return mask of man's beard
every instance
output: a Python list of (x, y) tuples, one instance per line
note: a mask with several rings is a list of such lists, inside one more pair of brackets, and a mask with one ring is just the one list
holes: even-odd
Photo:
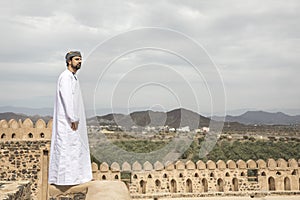
[(77, 70), (79, 70), (81, 67), (81, 63), (80, 63), (76, 65), (72, 65), (72, 69), (73, 68)]

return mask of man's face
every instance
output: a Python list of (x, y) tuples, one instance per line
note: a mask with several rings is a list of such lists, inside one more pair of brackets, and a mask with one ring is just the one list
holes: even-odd
[(78, 56), (74, 56), (76, 57), (73, 57), (71, 61), (69, 62), (71, 62), (71, 66), (76, 69), (77, 69), (77, 70), (81, 68), (81, 66), (82, 58)]

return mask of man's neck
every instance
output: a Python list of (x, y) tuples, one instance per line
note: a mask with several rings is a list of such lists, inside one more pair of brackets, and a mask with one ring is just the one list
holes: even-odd
[(69, 65), (68, 68), (68, 70), (72, 72), (74, 75), (77, 71), (77, 70)]

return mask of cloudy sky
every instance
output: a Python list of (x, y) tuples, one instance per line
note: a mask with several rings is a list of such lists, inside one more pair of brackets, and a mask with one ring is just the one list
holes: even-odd
[(67, 51), (76, 49), (82, 51), (84, 63), (78, 75), (87, 109), (103, 110), (108, 109), (119, 111), (123, 109), (132, 110), (136, 108), (143, 108), (167, 111), (174, 108), (183, 107), (202, 113), (221, 113), (238, 109), (248, 109), (285, 111), (294, 114), (291, 109), (300, 109), (300, 75), (300, 0), (235, 0), (151, 1), (117, 1), (35, 0), (11, 0), (9, 1), (0, 1), (0, 23), (1, 27), (0, 48), (0, 87), (1, 93), (0, 106), (12, 106), (36, 108), (53, 107), (57, 76), (65, 69), (64, 57)]

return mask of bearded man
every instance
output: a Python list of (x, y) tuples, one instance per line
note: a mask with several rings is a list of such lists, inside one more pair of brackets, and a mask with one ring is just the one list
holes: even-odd
[(72, 51), (67, 53), (65, 57), (66, 61), (67, 69), (59, 76), (57, 84), (56, 97), (54, 108), (52, 134), (50, 154), (49, 176), (48, 183), (56, 185), (75, 185), (84, 183), (92, 180), (92, 175), (90, 155), (87, 133), (85, 112), (78, 79), (75, 73), (81, 68), (82, 58), (80, 51)]

